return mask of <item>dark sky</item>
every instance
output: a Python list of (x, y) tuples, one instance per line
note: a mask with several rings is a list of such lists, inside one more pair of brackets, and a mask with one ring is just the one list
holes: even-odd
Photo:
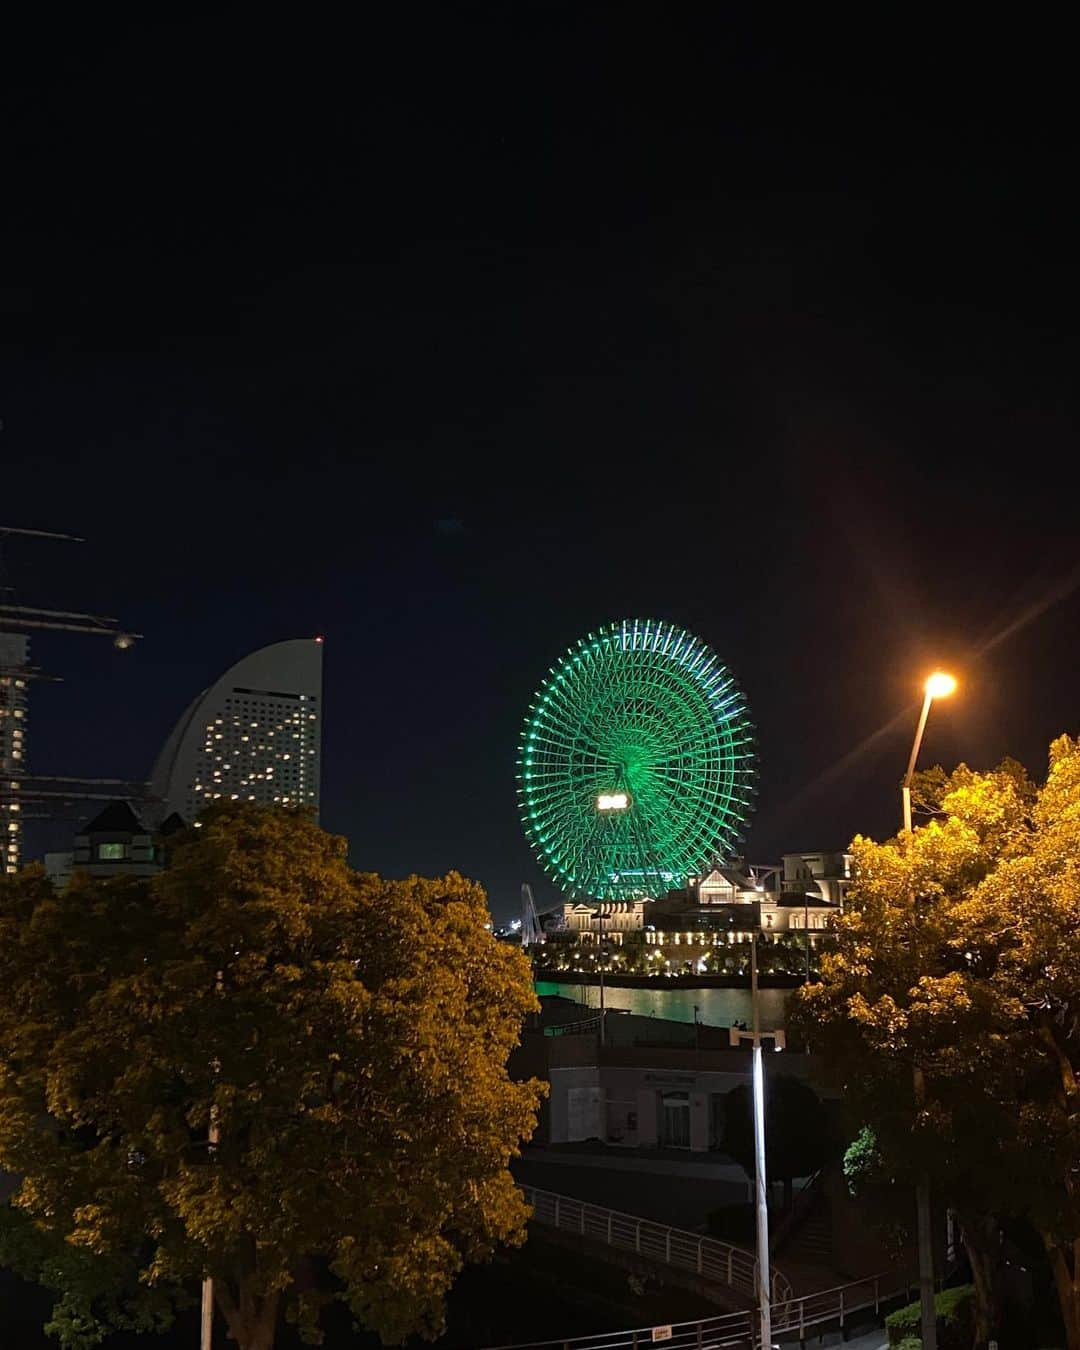
[(363, 6), (357, 24), (224, 6), (184, 21), (34, 32), (5, 43), (0, 523), (74, 531), (88, 544), (8, 547), (7, 568), (22, 600), (116, 614), (147, 637), (127, 655), (82, 639), (40, 639), (34, 650), (66, 683), (35, 689), (32, 753), (38, 771), (142, 776), (190, 697), (253, 647), (292, 636), (326, 634), (323, 823), (349, 836), (354, 864), (392, 874), (460, 869), (484, 881), (500, 918), (516, 910), (522, 880), (552, 899), (519, 831), (513, 790), (516, 734), (533, 688), (568, 643), (593, 626), (632, 614), (674, 619), (707, 640), (742, 682), (759, 732), (761, 796), (745, 847), (756, 860), (893, 830), (922, 676), (940, 662), (962, 675), (961, 693), (933, 713), (925, 759), (985, 765), (1010, 752), (1041, 772), (1050, 737), (1077, 728), (1077, 288), (1073, 80), (1065, 34), (1016, 20), (1007, 31), (884, 26), (883, 10), (835, 29), (760, 10), (760, 25), (721, 6), (517, 3)]

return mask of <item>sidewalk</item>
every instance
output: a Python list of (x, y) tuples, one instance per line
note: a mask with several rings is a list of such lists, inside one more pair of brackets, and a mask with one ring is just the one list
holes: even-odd
[[(884, 1328), (876, 1328), (858, 1335), (850, 1337), (845, 1341), (838, 1330), (828, 1332), (819, 1339), (816, 1334), (808, 1333), (806, 1345), (814, 1350), (819, 1346), (829, 1348), (836, 1347), (845, 1350), (888, 1350), (888, 1338)], [(798, 1342), (786, 1342), (783, 1350), (787, 1350)]]
[(829, 1334), (819, 1343), (824, 1346), (843, 1345), (848, 1350), (886, 1350), (888, 1343), (888, 1337), (883, 1327), (854, 1338), (849, 1338), (845, 1343), (842, 1339), (839, 1332)]

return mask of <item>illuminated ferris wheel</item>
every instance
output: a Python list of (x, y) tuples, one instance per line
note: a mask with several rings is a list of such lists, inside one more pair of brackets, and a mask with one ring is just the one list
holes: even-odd
[(521, 736), (518, 775), (519, 806), (524, 829), (544, 869), (568, 895), (590, 899), (621, 900), (660, 895), (729, 852), (741, 834), (753, 802), (755, 771), (752, 727), (741, 690), (710, 648), (686, 631), (669, 623), (637, 619), (612, 623), (576, 642), (551, 670), (534, 697)]

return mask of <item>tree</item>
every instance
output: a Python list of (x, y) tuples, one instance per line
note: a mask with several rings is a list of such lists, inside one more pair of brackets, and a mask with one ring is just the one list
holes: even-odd
[[(824, 1109), (814, 1090), (797, 1078), (784, 1074), (769, 1074), (766, 1084), (766, 1173), (769, 1181), (782, 1181), (784, 1185), (783, 1210), (790, 1209), (792, 1202), (792, 1182), (795, 1177), (809, 1175), (818, 1170), (827, 1159), (830, 1147), (830, 1131)], [(755, 1164), (751, 1091), (747, 1085), (741, 1084), (729, 1092), (725, 1099), (723, 1149), (744, 1168), (749, 1179), (755, 1176)]]
[[(949, 776), (939, 770), (923, 776), (915, 795), (935, 816), (923, 828), (880, 844), (858, 837), (852, 846), (856, 880), (822, 967), (821, 981), (796, 991), (790, 1007), (793, 1023), (826, 1053), (843, 1084), (856, 1118), (870, 1126), (890, 1178), (909, 1183), (925, 1169), (936, 1191), (957, 1209), (976, 1285), (977, 1343), (993, 1338), (999, 1319), (996, 1214), (1025, 1214), (1040, 1232), (1055, 1275), (1068, 1347), (1080, 1349), (1080, 1197), (1075, 1167), (1080, 1151), (1080, 1034), (1080, 745), (1064, 736), (1052, 745), (1047, 783), (1038, 791), (1014, 760), (982, 775), (962, 765)], [(914, 1070), (922, 1071), (924, 1094), (916, 1101)]]
[[(148, 1301), (211, 1274), (218, 1306), (241, 1350), (270, 1350), (282, 1313), (317, 1344), (319, 1308), (334, 1295), (387, 1341), (440, 1333), (446, 1293), (462, 1265), (524, 1238), (527, 1210), (506, 1166), (534, 1125), (539, 1086), (509, 1081), (504, 1067), (525, 1013), (536, 1008), (527, 960), (487, 932), (483, 891), (454, 873), (440, 880), (387, 881), (348, 868), (344, 843), (296, 812), (229, 804), (174, 841), (169, 869), (148, 881), (80, 881), (62, 897), (45, 893), (39, 878), (6, 882), (0, 900), (0, 1165), (22, 1179), (12, 1201), (37, 1241), (98, 1258), (99, 1289), (83, 1288), (78, 1315), (83, 1346), (123, 1320), (151, 1316)], [(213, 1111), (221, 1137), (215, 1150), (206, 1143)]]
[(623, 968), (627, 973), (642, 974), (648, 973), (649, 963), (649, 953), (645, 941), (645, 933), (643, 929), (629, 931), (625, 934), (622, 947), (623, 959)]

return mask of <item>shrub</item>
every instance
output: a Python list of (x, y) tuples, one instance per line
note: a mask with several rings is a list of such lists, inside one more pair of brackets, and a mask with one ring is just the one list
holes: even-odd
[[(963, 1285), (944, 1290), (935, 1296), (935, 1309), (937, 1318), (939, 1350), (968, 1350), (972, 1342), (974, 1327), (972, 1302), (973, 1298), (973, 1285)], [(914, 1350), (914, 1345), (921, 1346), (921, 1305), (917, 1302), (905, 1306), (888, 1315), (885, 1321), (890, 1346), (895, 1350)], [(914, 1342), (913, 1346), (906, 1345), (908, 1341)]]

